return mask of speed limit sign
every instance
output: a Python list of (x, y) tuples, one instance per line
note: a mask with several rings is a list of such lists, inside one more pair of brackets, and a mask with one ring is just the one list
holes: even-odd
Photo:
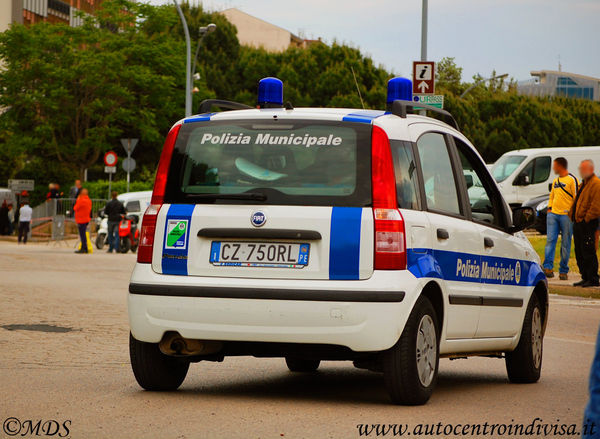
[(118, 159), (118, 157), (116, 153), (112, 151), (108, 151), (104, 156), (104, 164), (111, 167), (116, 166)]

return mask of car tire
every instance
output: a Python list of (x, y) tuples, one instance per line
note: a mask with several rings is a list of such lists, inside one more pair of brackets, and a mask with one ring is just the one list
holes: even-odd
[(106, 234), (104, 233), (98, 233), (95, 242), (96, 247), (98, 250), (102, 250), (105, 244), (106, 240)]
[(439, 362), (439, 339), (440, 333), (437, 315), (429, 299), (422, 295), (417, 301), (410, 315), (399, 340), (393, 347), (383, 353), (382, 363), (385, 385), (393, 403), (403, 405), (423, 405), (429, 400), (437, 382)]
[(183, 382), (187, 374), (190, 362), (180, 358), (167, 356), (160, 351), (158, 344), (139, 341), (130, 333), (129, 345), (130, 349), (130, 360), (134, 375), (139, 385), (146, 390), (153, 391), (168, 391), (176, 390)]
[(124, 254), (126, 253), (130, 250), (131, 246), (131, 242), (129, 238), (127, 237), (123, 237), (125, 238), (121, 238), (119, 248), (119, 252)]
[(543, 315), (540, 303), (537, 296), (533, 294), (529, 302), (526, 312), (519, 342), (515, 350), (511, 352), (507, 352), (505, 356), (506, 367), (509, 379), (512, 383), (534, 383), (538, 381), (541, 375), (542, 360), (543, 354)]
[(289, 357), (286, 357), (285, 359), (288, 369), (293, 372), (301, 372), (306, 373), (311, 372), (315, 372), (318, 368), (320, 364), (320, 360), (305, 359)]

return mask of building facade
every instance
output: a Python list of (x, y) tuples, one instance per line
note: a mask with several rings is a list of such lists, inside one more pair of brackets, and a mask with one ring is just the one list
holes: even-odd
[(273, 52), (280, 52), (284, 51), (290, 47), (305, 47), (305, 40), (295, 35), (289, 31), (248, 14), (236, 8), (231, 8), (223, 11), (222, 13), (227, 19), (231, 23), (237, 28), (237, 37), (240, 44), (257, 48), (263, 48), (268, 51)]
[(522, 81), (517, 84), (517, 89), (520, 94), (543, 97), (548, 96), (552, 97), (556, 96), (561, 97), (576, 98), (596, 101), (600, 101), (600, 78), (596, 78), (588, 76), (560, 71), (541, 70), (530, 72), (533, 78), (527, 81)]
[(8, 29), (11, 23), (32, 24), (40, 22), (61, 23), (77, 26), (82, 24), (81, 12), (91, 15), (103, 0), (0, 0), (0, 32)]

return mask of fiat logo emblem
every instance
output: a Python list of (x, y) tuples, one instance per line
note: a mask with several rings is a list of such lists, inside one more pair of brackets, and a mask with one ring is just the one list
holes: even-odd
[(254, 212), (251, 216), (251, 224), (256, 227), (260, 227), (264, 225), (265, 224), (267, 219), (265, 214), (261, 211), (256, 211), (258, 212)]

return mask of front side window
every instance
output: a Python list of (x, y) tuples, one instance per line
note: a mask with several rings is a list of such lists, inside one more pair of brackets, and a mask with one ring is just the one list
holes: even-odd
[(394, 163), (398, 203), (399, 208), (418, 210), (420, 206), (419, 199), (417, 167), (411, 143), (395, 140), (391, 140), (392, 155)]
[(517, 182), (520, 184), (526, 183), (527, 184), (537, 184), (546, 182), (550, 174), (552, 162), (550, 156), (539, 157), (530, 161), (519, 174)]
[(372, 128), (367, 124), (314, 121), (301, 121), (243, 120), (184, 124), (179, 133), (168, 178), (166, 199), (173, 203), (254, 204), (368, 206), (371, 202), (370, 137)]
[(461, 214), (458, 194), (450, 157), (448, 149), (444, 135), (437, 133), (426, 133), (419, 138), (417, 145), (423, 176), (427, 208), (436, 211), (458, 215)]
[(473, 220), (484, 223), (500, 227), (503, 226), (501, 204), (498, 202), (499, 196), (485, 177), (484, 173), (487, 173), (485, 166), (473, 152), (470, 147), (460, 140), (455, 138), (454, 140), (457, 146), (459, 156), (466, 187)]

